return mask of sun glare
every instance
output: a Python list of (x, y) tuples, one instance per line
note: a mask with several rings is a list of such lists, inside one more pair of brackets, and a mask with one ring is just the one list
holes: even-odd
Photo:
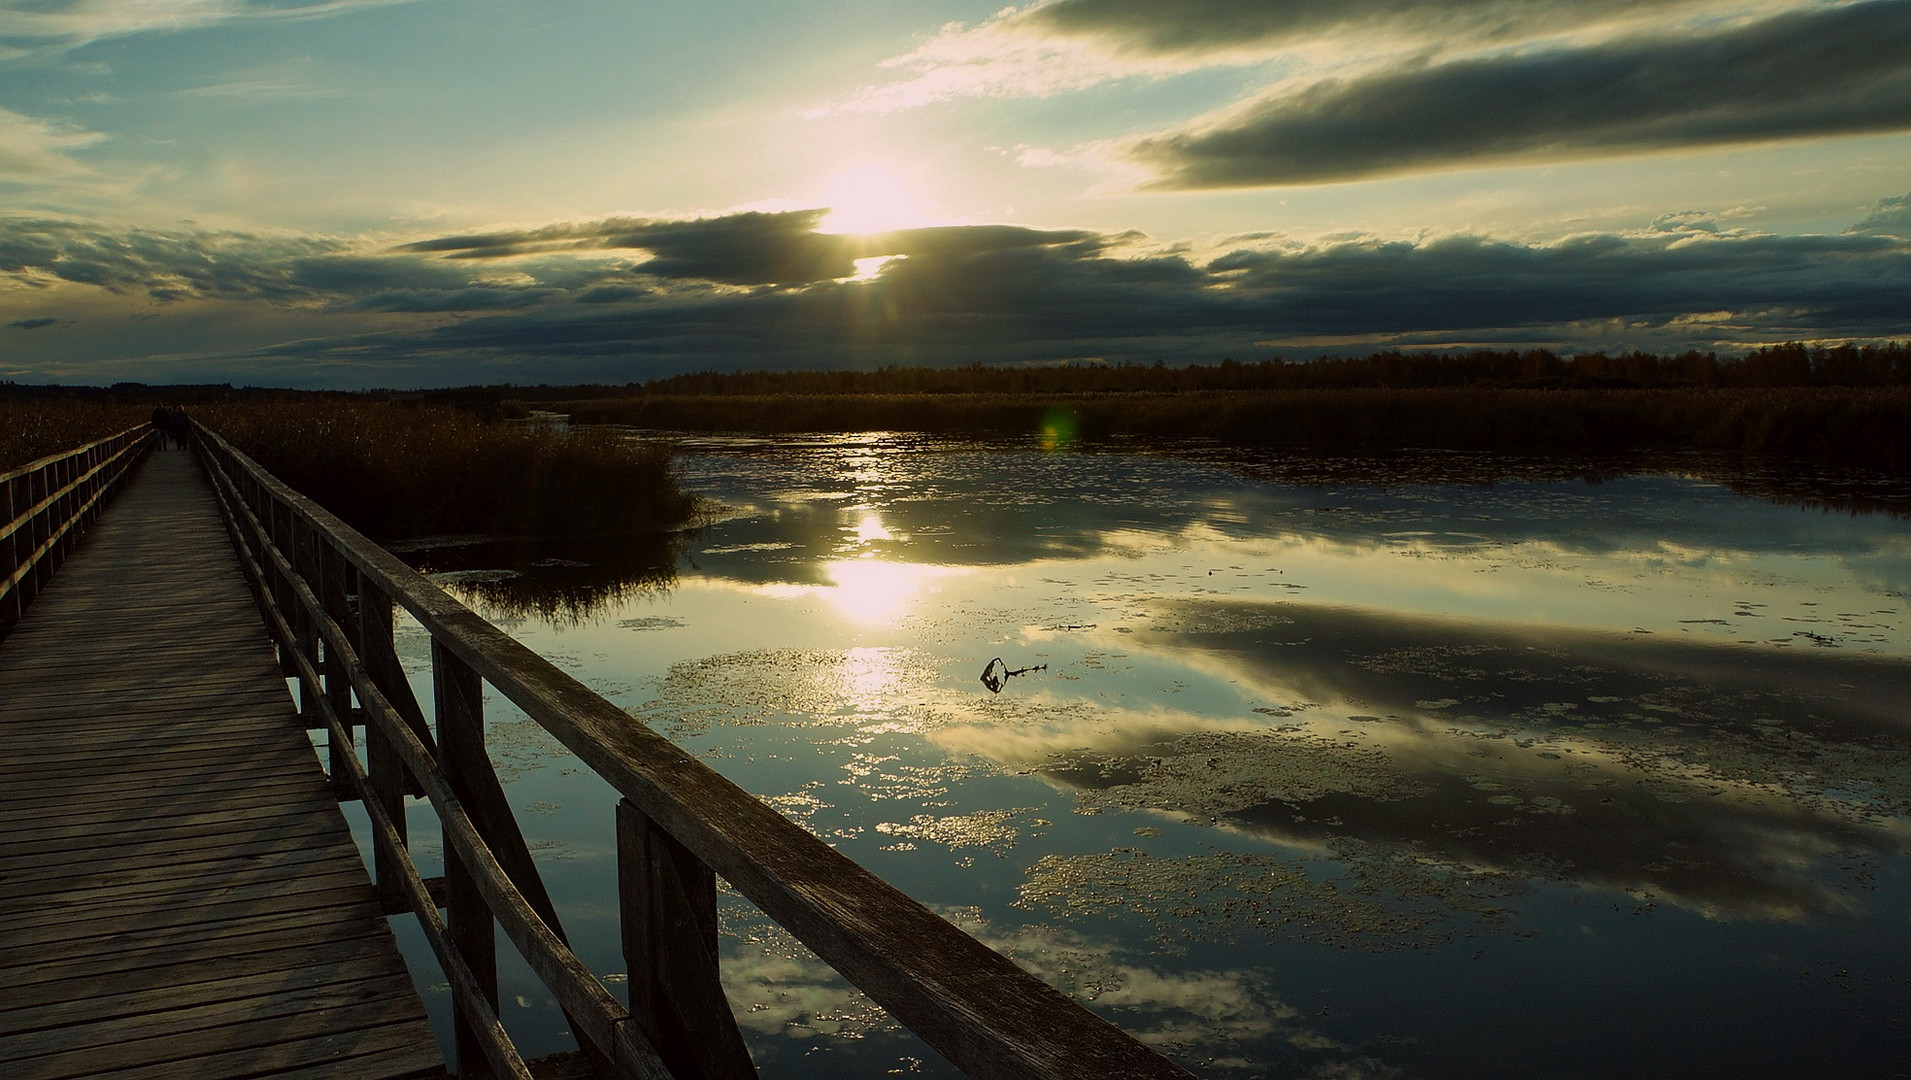
[(937, 590), (936, 581), (956, 572), (944, 567), (892, 563), (871, 559), (849, 559), (825, 563), (822, 568), (828, 576), (831, 586), (820, 593), (839, 613), (856, 622), (871, 625), (893, 625), (917, 600), (920, 594)]
[(831, 209), (819, 225), (820, 231), (832, 233), (863, 234), (917, 227), (926, 221), (903, 180), (880, 166), (864, 165), (849, 169), (837, 175), (823, 190), (819, 201)]

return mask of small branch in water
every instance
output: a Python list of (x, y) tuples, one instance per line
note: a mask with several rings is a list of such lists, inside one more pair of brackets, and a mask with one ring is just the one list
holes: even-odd
[(999, 656), (990, 661), (980, 678), (984, 685), (993, 693), (999, 693), (1008, 678), (1046, 670), (1046, 664), (1025, 667), (1013, 670), (1008, 669), (1004, 661)]

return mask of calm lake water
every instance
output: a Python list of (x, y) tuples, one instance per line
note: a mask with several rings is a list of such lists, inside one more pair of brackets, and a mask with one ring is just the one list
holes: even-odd
[[(1676, 471), (1589, 481), (1513, 469), (1482, 485), (1477, 460), (1422, 457), (1311, 474), (1274, 458), (1195, 447), (1080, 449), (869, 435), (684, 443), (687, 485), (726, 508), (680, 550), (432, 548), (412, 556), (514, 635), (839, 849), (1202, 1076), (1452, 1077), (1893, 1076), (1911, 1069), (1911, 522), (1767, 501)], [(738, 896), (722, 895), (725, 986), (765, 1077), (950, 1075), (954, 1072)], [(580, 956), (618, 983), (611, 789), (500, 698), (490, 703), (494, 755)], [(506, 1022), (534, 1054), (566, 1047), (563, 1018), (528, 973), (506, 966)], [(422, 674), (427, 639), (401, 625), (400, 648)], [(997, 656), (1016, 674), (995, 694), (978, 677)], [(428, 994), (442, 1026), (449, 995)]]

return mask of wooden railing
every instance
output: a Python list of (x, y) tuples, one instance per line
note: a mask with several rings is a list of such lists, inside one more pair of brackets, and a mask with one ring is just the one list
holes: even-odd
[(0, 476), (0, 563), (0, 637), (12, 628), (77, 542), (86, 525), (98, 515), (117, 484), (152, 445), (153, 428), (144, 424), (66, 452), (44, 458)]
[[(756, 1077), (718, 978), (715, 876), (719, 875), (969, 1076), (1093, 1080), (1189, 1077), (1186, 1073), (848, 859), (455, 601), (443, 591), (201, 427), (194, 434), (265, 615), (310, 721), (329, 730), (331, 776), (363, 802), (372, 824), (375, 876), (381, 895), (407, 900), (419, 919), (453, 990), (458, 1068), (521, 1078), (530, 1076), (499, 1020), (494, 925), (501, 928), (562, 1005), (584, 1053), (603, 1075), (681, 1080)], [(622, 794), (616, 815), (619, 909), (630, 1002), (627, 1010), (571, 951), (486, 754), (483, 713), (485, 683), (540, 724)], [(407, 853), (403, 795), (413, 785), (430, 798), (443, 830), (445, 914)], [(430, 633), (435, 732), (415, 698), (393, 647), (394, 607), (403, 607)], [(368, 762), (353, 752), (353, 726), (364, 724)]]

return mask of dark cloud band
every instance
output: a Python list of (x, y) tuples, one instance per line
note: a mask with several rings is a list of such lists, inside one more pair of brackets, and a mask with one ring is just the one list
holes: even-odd
[(1783, 15), (1734, 30), (1692, 40), (1631, 40), (1579, 49), (1478, 59), (1321, 84), (1253, 107), (1218, 126), (1145, 138), (1130, 145), (1130, 154), (1157, 172), (1155, 186), (1180, 189), (1312, 184), (1503, 161), (1564, 159), (1677, 148), (1911, 129), (1911, 0), (1882, 1)]
[(1690, 6), (1677, 0), (1481, 0), (1058, 0), (1019, 12), (1011, 21), (1037, 31), (1061, 36), (1100, 39), (1120, 49), (1148, 53), (1199, 53), (1237, 49), (1249, 43), (1281, 44), (1358, 28), (1386, 27), (1396, 32), (1465, 34), (1479, 41), (1513, 37), (1543, 26), (1550, 33), (1632, 10)]
[(641, 250), (650, 256), (640, 267), (643, 274), (743, 286), (798, 285), (852, 276), (856, 259), (889, 255), (911, 256), (1100, 242), (1094, 234), (1000, 226), (912, 229), (867, 236), (818, 233), (826, 209), (772, 213), (752, 212), (689, 220), (609, 219), (529, 230), (440, 238), (408, 244), (398, 250), (461, 259), (481, 259), (584, 250)]
[[(1743, 235), (1700, 213), (1669, 214), (1639, 233), (1589, 235), (1541, 245), (1463, 235), (1428, 241), (1349, 240), (1306, 247), (1243, 246), (1204, 262), (1177, 253), (1124, 254), (1134, 236), (989, 226), (912, 230), (866, 239), (815, 233), (813, 215), (742, 214), (688, 221), (608, 221), (430, 240), (371, 255), (326, 240), (217, 234), (114, 233), (76, 223), (0, 221), (0, 271), (26, 283), (61, 280), (168, 300), (246, 305), (244, 319), (269, 323), (275, 310), (324, 319), (334, 331), (167, 369), (226, 379), (271, 370), (274, 381), (339, 385), (440, 385), (484, 381), (627, 381), (690, 370), (861, 366), (1082, 359), (1179, 362), (1265, 355), (1269, 346), (1311, 356), (1316, 340), (1339, 339), (1361, 350), (1387, 344), (1546, 343), (1571, 351), (1636, 347), (1674, 351), (1791, 338), (1901, 338), (1911, 334), (1910, 198), (1883, 200), (1870, 217), (1840, 235)], [(842, 280), (864, 254), (899, 256), (872, 280)], [(526, 251), (558, 237), (598, 252), (592, 258)], [(60, 337), (77, 341), (88, 331), (83, 320)], [(508, 276), (489, 261), (510, 254)]]

